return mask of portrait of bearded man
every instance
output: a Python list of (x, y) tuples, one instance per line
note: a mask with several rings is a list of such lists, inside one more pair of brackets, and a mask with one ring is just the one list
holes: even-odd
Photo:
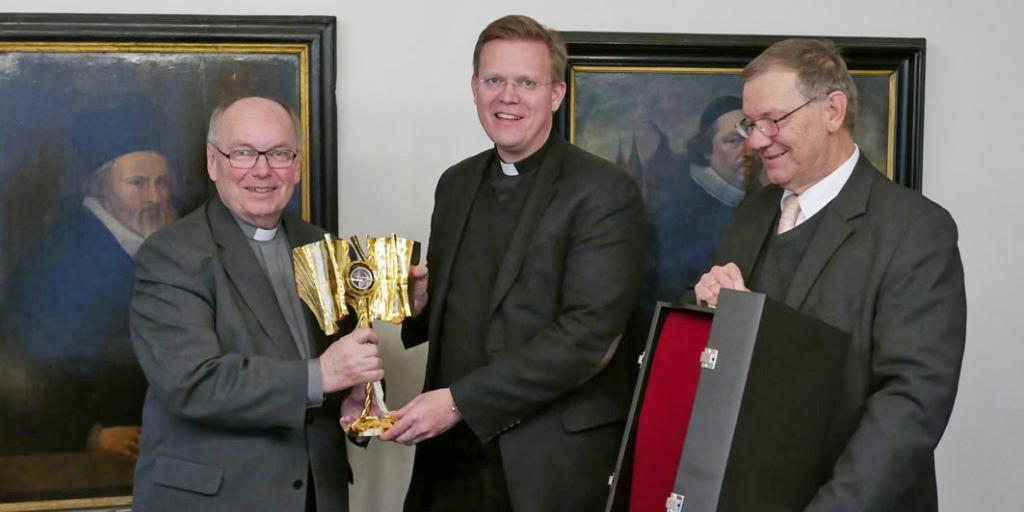
[(26, 248), (8, 276), (1, 310), (9, 352), (22, 361), (32, 391), (23, 410), (14, 410), (15, 420), (8, 426), (2, 451), (7, 454), (51, 452), (101, 451), (131, 458), (137, 456), (141, 409), (147, 385), (130, 345), (127, 317), (133, 274), (133, 257), (146, 238), (179, 217), (172, 203), (172, 175), (169, 160), (162, 152), (165, 120), (162, 112), (147, 98), (132, 95), (111, 106), (84, 110), (76, 115), (71, 130), (71, 144), (85, 171), (78, 188), (80, 192), (61, 198), (55, 218)]

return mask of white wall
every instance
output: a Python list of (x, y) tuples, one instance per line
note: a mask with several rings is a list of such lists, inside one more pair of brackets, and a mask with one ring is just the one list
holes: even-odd
[[(477, 123), (469, 91), (471, 51), (477, 34), (488, 21), (510, 12), (526, 13), (559, 30), (926, 37), (928, 41), (926, 91), (924, 193), (948, 208), (959, 223), (967, 281), (969, 309), (968, 342), (958, 400), (951, 423), (937, 453), (941, 504), (944, 511), (1024, 511), (1020, 485), (1024, 480), (1024, 443), (1014, 442), (1024, 429), (1023, 384), (1017, 374), (1024, 366), (1024, 344), (1018, 343), (1024, 323), (1011, 296), (1024, 280), (1024, 236), (1016, 225), (1023, 216), (1016, 201), (1024, 192), (1023, 168), (1012, 147), (1019, 143), (1024, 115), (1019, 96), (1024, 73), (1018, 63), (1018, 31), (1024, 12), (1018, 0), (979, 0), (975, 2), (863, 0), (844, 9), (839, 3), (794, 0), (715, 2), (648, 0), (524, 1), (520, 2), (456, 1), (329, 2), (324, 0), (292, 0), (286, 3), (247, 0), (154, 2), (114, 0), (86, 3), (52, 0), (0, 3), (0, 11), (237, 14), (337, 15), (339, 26), (338, 80), (341, 228), (342, 234), (395, 232), (426, 241), (434, 184), (444, 167), (489, 145)], [(398, 511), (408, 477), (411, 448), (375, 445), (351, 456), (358, 469), (354, 511)], [(384, 329), (391, 405), (399, 405), (415, 394), (421, 384), (424, 350), (401, 352), (394, 329)]]

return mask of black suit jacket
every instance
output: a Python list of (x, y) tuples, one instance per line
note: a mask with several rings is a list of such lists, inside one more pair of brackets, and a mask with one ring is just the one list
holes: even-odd
[[(150, 384), (143, 412), (141, 453), (135, 469), (134, 508), (141, 511), (224, 510), (302, 510), (306, 494), (308, 468), (312, 467), (319, 510), (347, 510), (349, 473), (343, 434), (339, 425), (340, 397), (331, 394), (320, 408), (307, 409), (307, 361), (301, 359), (269, 281), (239, 226), (219, 199), (212, 199), (189, 215), (149, 238), (137, 255), (135, 288), (130, 314), (131, 337), (139, 360)], [(292, 247), (322, 239), (324, 231), (287, 214), (282, 219)], [(330, 344), (307, 309), (306, 317), (314, 354), (319, 354)]]
[[(564, 141), (553, 140), (539, 169), (502, 263), (490, 297), (479, 297), (490, 306), (482, 340), (488, 363), (453, 383), (451, 390), (465, 422), (483, 443), (498, 438), (512, 502), (517, 511), (594, 511), (604, 506), (631, 393), (625, 350), (617, 350), (627, 316), (638, 293), (643, 274), (644, 214), (637, 185), (623, 170)], [(447, 169), (437, 185), (427, 261), (430, 269), (429, 308), (403, 326), (403, 339), (409, 347), (430, 339), (425, 390), (435, 389), (440, 348), (438, 343), (453, 266), (474, 197), (495, 152), (490, 149)], [(417, 456), (409, 500), (415, 501), (427, 467)]]
[[(957, 245), (957, 227), (947, 211), (917, 193), (892, 183), (862, 156), (840, 194), (820, 213), (824, 215), (783, 301), (790, 306), (851, 333), (852, 342), (846, 363), (844, 393), (838, 397), (837, 459), (830, 480), (822, 486), (806, 510), (821, 511), (930, 511), (937, 510), (933, 453), (947, 423), (955, 398), (965, 340), (966, 307), (962, 265)], [(737, 212), (724, 239), (716, 263), (735, 262), (748, 278), (764, 243), (772, 233), (783, 190), (773, 184), (748, 197)]]

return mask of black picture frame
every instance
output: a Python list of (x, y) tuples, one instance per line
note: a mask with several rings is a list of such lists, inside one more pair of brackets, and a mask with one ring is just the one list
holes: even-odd
[(634, 67), (730, 68), (738, 71), (771, 44), (792, 37), (829, 39), (840, 49), (852, 73), (868, 70), (884, 71), (892, 74), (894, 82), (893, 102), (892, 169), (891, 178), (901, 185), (921, 191), (922, 179), (926, 40), (922, 38), (897, 38), (809, 36), (645, 33), (569, 31), (561, 33), (566, 43), (568, 53), (566, 82), (568, 86), (566, 100), (557, 114), (557, 125), (566, 138), (571, 138), (574, 89), (574, 73), (582, 66)]
[[(83, 70), (106, 57), (143, 62), (166, 55), (176, 62), (195, 62), (208, 73), (180, 73), (174, 80), (183, 101), (166, 107), (163, 116), (175, 119), (170, 130), (179, 143), (164, 153), (181, 168), (175, 179), (184, 196), (173, 196), (182, 216), (214, 192), (206, 177), (204, 153), (206, 121), (212, 108), (226, 98), (247, 94), (264, 94), (280, 99), (294, 109), (302, 127), (302, 182), (290, 207), (305, 219), (332, 232), (337, 232), (337, 194), (336, 19), (329, 16), (224, 16), (86, 14), (4, 14), (0, 16), (0, 93), (5, 86), (24, 91), (33, 89), (54, 90), (51, 84), (36, 84), (28, 70), (46, 68), (32, 59), (73, 54), (70, 66), (81, 65)], [(56, 510), (130, 506), (130, 479), (133, 461), (102, 459), (88, 452), (66, 454), (37, 452), (0, 455), (0, 512), (23, 510)], [(17, 185), (18, 197), (4, 197), (6, 213), (0, 215), (0, 291), (11, 281), (10, 274), (24, 254), (32, 230), (43, 232), (58, 208), (49, 202), (31, 199), (33, 194), (51, 199), (79, 186), (26, 175), (23, 171), (7, 169), (0, 179)], [(12, 148), (51, 144), (37, 151), (58, 164), (58, 175), (77, 163), (65, 137), (49, 140), (34, 140), (25, 124), (44, 130), (46, 123), (65, 124), (76, 114), (41, 105), (48, 116), (22, 115), (30, 121), (0, 127), (10, 132), (0, 142), (7, 154), (22, 154)], [(46, 383), (28, 379), (15, 383), (0, 378), (0, 406), (15, 401), (32, 403), (54, 398)], [(102, 95), (81, 89), (78, 73), (67, 73), (64, 90), (52, 93), (46, 102), (86, 109)], [(24, 358), (5, 353), (15, 342), (0, 328), (0, 357), (6, 360), (0, 371), (17, 370)], [(128, 70), (96, 82), (119, 95), (124, 90), (116, 78), (150, 71)], [(166, 89), (150, 87), (149, 99), (161, 106)], [(25, 112), (24, 105), (3, 105), (4, 95), (0, 94), (0, 110)], [(11, 228), (21, 215), (40, 226)], [(288, 75), (267, 76), (279, 61)], [(243, 83), (224, 71), (234, 69), (248, 81)], [(167, 69), (157, 63), (148, 68), (162, 74)], [(275, 81), (284, 84), (276, 89), (260, 85)], [(53, 133), (68, 134), (69, 128), (54, 128)], [(12, 429), (5, 416), (3, 434)], [(14, 204), (30, 205), (31, 213)], [(6, 293), (0, 292), (0, 306), (4, 303)], [(75, 104), (76, 96), (81, 96), (82, 105)], [(154, 82), (166, 80), (161, 74)]]

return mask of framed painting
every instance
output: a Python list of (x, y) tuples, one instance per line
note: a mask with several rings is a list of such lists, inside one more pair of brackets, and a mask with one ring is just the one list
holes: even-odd
[[(643, 333), (655, 301), (677, 302), (706, 270), (733, 211), (749, 189), (764, 184), (758, 161), (733, 127), (742, 117), (742, 67), (773, 43), (790, 36), (774, 36), (564, 32), (568, 51), (567, 98), (557, 116), (557, 125), (572, 143), (627, 168), (641, 186), (648, 213), (649, 270), (637, 332)], [(865, 157), (897, 183), (920, 190), (921, 184), (925, 40), (914, 38), (866, 38), (826, 37), (839, 48), (853, 76), (860, 97), (854, 137)]]
[(145, 384), (128, 340), (127, 309), (132, 280), (131, 255), (147, 235), (195, 208), (214, 192), (205, 169), (206, 124), (214, 107), (228, 99), (248, 95), (272, 97), (292, 109), (301, 125), (302, 182), (288, 209), (333, 232), (337, 229), (335, 64), (336, 24), (334, 17), (17, 14), (0, 18), (0, 156), (0, 314), (0, 452), (0, 511), (128, 507)]

